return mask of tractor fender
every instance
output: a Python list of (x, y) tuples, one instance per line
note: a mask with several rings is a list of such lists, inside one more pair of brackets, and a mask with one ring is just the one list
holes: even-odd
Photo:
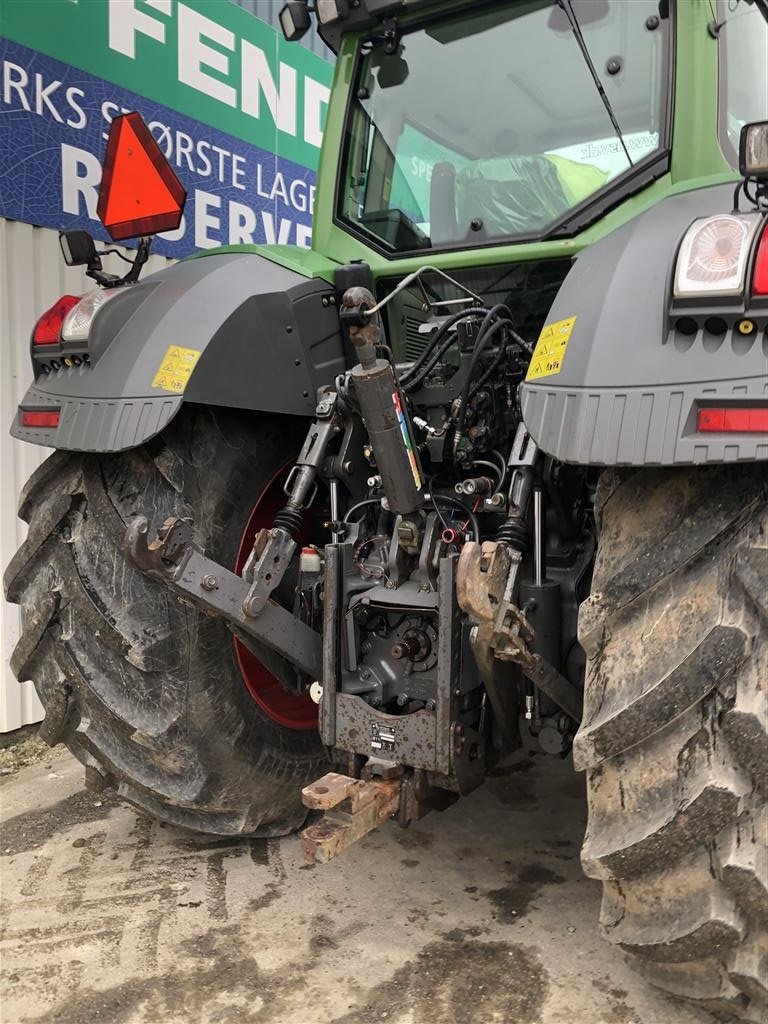
[[(748, 297), (686, 299), (672, 308), (672, 286), (678, 251), (685, 231), (699, 217), (732, 212), (733, 185), (702, 188), (669, 197), (579, 254), (560, 288), (543, 330), (566, 342), (554, 359), (541, 358), (544, 350), (538, 346), (520, 393), (524, 425), (542, 450), (564, 462), (607, 466), (680, 465), (768, 459), (768, 446), (764, 433), (698, 433), (698, 402), (713, 406), (735, 403), (761, 405), (767, 400), (768, 308), (751, 308)], [(746, 320), (754, 324), (750, 334), (742, 334), (736, 326)], [(746, 273), (750, 282), (754, 249)], [(686, 316), (685, 332), (677, 325)]]
[(185, 402), (313, 417), (318, 390), (346, 368), (333, 286), (319, 278), (310, 279), (255, 252), (224, 252), (178, 263), (111, 297), (95, 314), (88, 338), (89, 365), (64, 367), (37, 378), (24, 397), (22, 408), (60, 410), (58, 429), (21, 427), (18, 412), (10, 432), (19, 439), (60, 449), (105, 452), (135, 448), (163, 430)]

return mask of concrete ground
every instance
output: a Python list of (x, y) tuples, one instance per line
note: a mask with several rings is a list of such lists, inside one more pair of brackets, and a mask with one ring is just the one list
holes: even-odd
[(137, 815), (131, 808), (82, 790), (82, 769), (65, 751), (57, 750), (0, 781), (3, 925), (0, 953), (3, 1024), (22, 1022), (230, 1024), (370, 1024), (711, 1024), (712, 1017), (667, 998), (642, 982), (598, 935), (599, 885), (581, 875), (578, 854), (585, 818), (583, 780), (564, 763), (542, 758), (514, 761), (469, 798), (405, 831), (388, 824), (329, 866), (305, 866), (297, 839), (221, 842), (196, 839)]

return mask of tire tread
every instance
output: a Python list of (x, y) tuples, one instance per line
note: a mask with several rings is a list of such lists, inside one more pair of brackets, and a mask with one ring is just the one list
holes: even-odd
[[(324, 755), (318, 738), (308, 733), (288, 737), (253, 704), (239, 675), (223, 691), (222, 644), (231, 650), (232, 638), (223, 623), (206, 618), (177, 599), (163, 585), (127, 565), (121, 548), (129, 516), (150, 507), (158, 523), (169, 514), (191, 515), (195, 501), (206, 529), (222, 529), (232, 511), (218, 446), (222, 441), (237, 481), (245, 483), (264, 458), (281, 459), (298, 431), (246, 416), (190, 407), (146, 448), (109, 456), (56, 452), (32, 474), (21, 495), (19, 513), (29, 524), (29, 533), (3, 577), (8, 599), (21, 605), (23, 628), (11, 660), (18, 679), (32, 679), (46, 712), (39, 734), (50, 744), (65, 742), (99, 784), (110, 786), (136, 807), (187, 829), (225, 835), (279, 836), (300, 826), (306, 814), (300, 800), (300, 788), (323, 771)], [(198, 665), (191, 683), (189, 664), (193, 653)], [(227, 431), (233, 432), (234, 444), (226, 444)]]
[(755, 466), (626, 473), (601, 489), (600, 538), (591, 596), (580, 610), (580, 638), (588, 654), (584, 720), (574, 743), (575, 763), (586, 771), (590, 815), (581, 857), (586, 873), (603, 881), (602, 929), (628, 953), (645, 977), (674, 994), (698, 1000), (708, 1008), (757, 1021), (765, 1010), (765, 959), (757, 942), (768, 912), (764, 786), (768, 749), (766, 702), (768, 574), (768, 486)]

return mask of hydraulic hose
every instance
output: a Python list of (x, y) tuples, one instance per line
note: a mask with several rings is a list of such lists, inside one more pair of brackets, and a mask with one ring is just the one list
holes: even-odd
[(425, 496), (432, 503), (437, 511), (439, 502), (443, 502), (454, 507), (459, 509), (467, 518), (472, 527), (473, 536), (473, 540), (478, 543), (480, 542), (480, 534), (479, 523), (477, 518), (473, 511), (458, 498), (452, 495), (442, 494), (436, 495), (431, 493)]
[(509, 308), (504, 304), (498, 304), (490, 309), (480, 329), (478, 340), (483, 333), (490, 325), (493, 319), (497, 316), (501, 315), (501, 319), (506, 322), (510, 336), (529, 356), (533, 354), (533, 346), (519, 335), (513, 328), (513, 317)]
[(504, 303), (498, 303), (488, 310), (480, 329), (479, 335), (482, 335), (494, 320), (499, 319), (508, 320), (511, 324), (512, 318), (512, 314), (509, 308)]
[[(412, 379), (430, 358), (436, 347), (455, 324), (468, 317), (476, 317), (489, 312), (488, 307), (475, 306), (461, 311), (451, 316), (438, 328), (425, 349), (401, 377), (401, 385), (411, 391), (413, 387)], [(424, 375), (429, 372), (430, 367), (425, 371)], [(419, 377), (419, 382), (424, 377)]]
[(456, 445), (463, 435), (472, 379), (479, 357), (489, 342), (494, 336), (507, 328), (507, 320), (496, 320), (479, 335), (474, 348), (460, 400), (460, 406), (456, 429)]
[(404, 390), (410, 393), (416, 389), (442, 358), (451, 346), (455, 344), (455, 340), (452, 336), (448, 335), (426, 364), (414, 375), (409, 377), (403, 385)]
[(376, 505), (381, 506), (381, 498), (371, 498), (369, 499), (365, 499), (351, 506), (344, 515), (343, 522), (347, 523), (351, 521), (351, 517), (359, 511), (366, 508)]
[[(438, 509), (438, 503), (442, 502), (460, 510), (467, 518), (472, 527), (473, 539), (479, 543), (480, 537), (479, 523), (473, 511), (459, 499), (451, 495), (434, 495), (430, 493), (425, 495), (425, 499), (430, 501)], [(351, 521), (351, 517), (361, 510), (369, 507), (381, 505), (381, 498), (368, 498), (360, 501), (349, 508), (343, 518), (343, 522), (347, 523)]]
[(469, 399), (489, 380), (505, 357), (507, 356), (508, 346), (501, 346), (498, 352), (482, 375), (471, 385), (469, 393)]
[(511, 312), (505, 304), (498, 304), (490, 309), (482, 324), (475, 345), (460, 400), (460, 405), (454, 440), (454, 451), (463, 437), (469, 400), (489, 377), (500, 363), (507, 349), (503, 345), (491, 365), (477, 382), (473, 386), (473, 375), (481, 354), (493, 336), (503, 331), (530, 356), (534, 348), (520, 336), (514, 329), (511, 322)]

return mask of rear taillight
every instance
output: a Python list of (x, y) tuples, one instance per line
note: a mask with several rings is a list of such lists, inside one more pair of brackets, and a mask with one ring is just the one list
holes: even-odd
[(33, 332), (32, 341), (34, 345), (46, 345), (55, 344), (59, 342), (61, 328), (66, 317), (70, 310), (80, 302), (80, 296), (64, 295), (40, 317), (36, 324)]
[(117, 294), (125, 291), (125, 287), (121, 288), (113, 288), (107, 289), (97, 288), (85, 294), (68, 312), (61, 327), (60, 335), (63, 342), (84, 342), (88, 339), (94, 316), (103, 305)]
[(758, 214), (730, 214), (698, 219), (690, 226), (683, 238), (678, 257), (674, 283), (674, 294), (676, 298), (742, 294), (745, 288), (745, 275), (748, 260), (754, 238), (762, 223), (762, 217)]
[(698, 410), (697, 427), (699, 432), (711, 432), (768, 433), (768, 407), (758, 407), (754, 408), (707, 408)]
[(764, 230), (758, 246), (755, 262), (753, 281), (753, 295), (768, 296), (768, 223)]
[(57, 428), (59, 424), (60, 414), (60, 409), (43, 411), (25, 410), (20, 410), (20, 423), (22, 427), (35, 428)]

